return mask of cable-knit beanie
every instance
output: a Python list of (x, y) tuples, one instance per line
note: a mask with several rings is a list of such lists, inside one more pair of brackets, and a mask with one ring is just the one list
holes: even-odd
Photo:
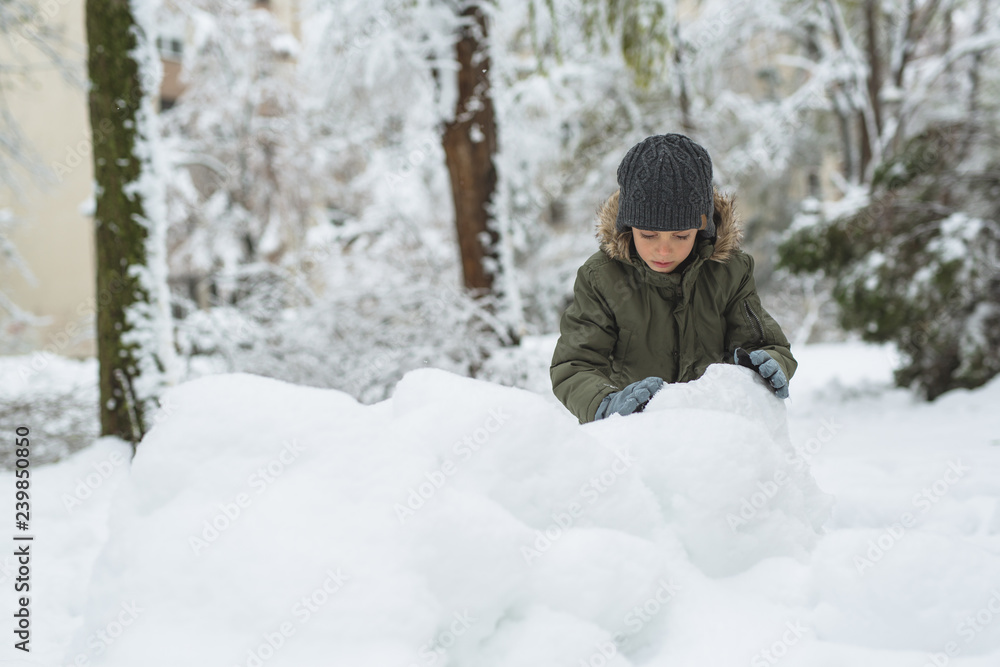
[(701, 228), (703, 213), (707, 218), (706, 227), (698, 234), (710, 238), (715, 237), (712, 174), (712, 165), (710, 157), (704, 148), (681, 134), (666, 134), (648, 137), (630, 149), (619, 166), (617, 176), (620, 191), (616, 225), (618, 232), (633, 227), (653, 231), (678, 231)]

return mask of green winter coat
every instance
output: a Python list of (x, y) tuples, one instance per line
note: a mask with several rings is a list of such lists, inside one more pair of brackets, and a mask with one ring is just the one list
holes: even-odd
[(752, 257), (740, 249), (742, 230), (734, 212), (733, 198), (714, 193), (716, 240), (698, 239), (685, 266), (669, 274), (655, 272), (635, 253), (631, 229), (619, 233), (615, 227), (618, 205), (618, 191), (598, 209), (598, 237), (601, 248), (578, 270), (573, 301), (561, 318), (560, 337), (549, 369), (555, 395), (582, 422), (592, 421), (603, 398), (637, 380), (656, 375), (668, 382), (686, 382), (700, 378), (710, 363), (733, 363), (734, 348), (765, 349), (778, 363), (790, 381), (797, 365), (787, 340), (777, 323), (763, 308), (755, 288)]

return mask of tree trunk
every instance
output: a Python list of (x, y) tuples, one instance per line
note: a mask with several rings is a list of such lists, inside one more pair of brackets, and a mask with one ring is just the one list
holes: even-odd
[(490, 208), (496, 188), (497, 178), (493, 157), (497, 146), (494, 113), (489, 80), (490, 62), (486, 51), (487, 31), (486, 17), (479, 4), (470, 4), (460, 14), (465, 22), (456, 45), (456, 55), (460, 68), (458, 74), (458, 96), (453, 119), (445, 124), (442, 141), (451, 182), (457, 231), (465, 286), (471, 289), (493, 291), (494, 269), (498, 266), (498, 234), (494, 226)]
[(674, 52), (674, 65), (678, 83), (678, 101), (681, 113), (681, 126), (685, 135), (693, 135), (695, 130), (692, 118), (687, 79), (683, 61), (682, 44), (679, 31), (679, 21), (675, 14), (673, 21), (672, 32)]
[(843, 166), (842, 170), (845, 181), (857, 184), (860, 180), (855, 152), (855, 144), (851, 113), (847, 102), (843, 100), (844, 96), (843, 92), (835, 89), (832, 93), (833, 107), (837, 120), (841, 142), (842, 162)]
[(877, 130), (876, 136), (872, 136), (863, 114), (860, 119), (860, 132), (861, 144), (859, 169), (861, 174), (865, 173), (873, 156), (872, 144), (881, 140), (882, 118), (880, 97), (882, 85), (882, 65), (877, 36), (880, 17), (880, 11), (875, 0), (865, 0), (864, 7), (864, 18), (866, 30), (866, 55), (868, 63), (867, 92), (874, 116), (874, 129)]
[[(969, 89), (966, 126), (960, 148), (958, 153), (963, 161), (968, 157), (980, 124), (978, 99), (981, 85), (981, 70), (984, 54), (983, 50), (977, 50), (973, 56), (968, 76), (969, 80)], [(974, 34), (977, 38), (984, 33), (989, 14), (989, 5), (988, 0), (979, 0), (979, 10), (974, 29)]]
[(136, 42), (146, 39), (136, 22), (129, 0), (86, 0), (90, 121), (92, 129), (96, 208), (95, 215), (96, 246), (97, 342), (99, 366), (101, 434), (121, 437), (135, 445), (147, 429), (167, 364), (162, 345), (164, 308), (163, 292), (157, 289), (154, 281), (165, 278), (162, 271), (151, 271), (150, 241), (160, 237), (150, 212), (156, 205), (146, 200), (156, 184), (152, 171), (147, 132), (156, 115), (151, 105), (159, 85), (141, 70)]

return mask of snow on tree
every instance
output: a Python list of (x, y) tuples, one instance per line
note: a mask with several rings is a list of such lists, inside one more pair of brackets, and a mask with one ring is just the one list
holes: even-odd
[[(88, 0), (86, 7), (90, 118), (94, 136), (95, 214), (97, 265), (97, 334), (100, 381), (101, 432), (136, 443), (151, 426), (152, 413), (165, 386), (171, 382), (173, 352), (165, 260), (165, 213), (156, 108), (162, 67), (155, 47), (156, 5), (150, 0), (136, 0), (126, 3), (109, 0)], [(97, 130), (104, 120), (111, 119), (110, 132), (106, 123)]]
[[(998, 49), (1000, 26), (987, 1), (865, 3), (856, 17), (831, 0), (823, 5), (829, 31), (817, 72), (826, 76), (842, 131), (844, 200), (835, 202), (809, 202), (781, 249), (783, 263), (794, 271), (829, 276), (834, 282), (834, 296), (841, 308), (841, 325), (873, 341), (892, 341), (898, 345), (903, 362), (895, 377), (899, 385), (916, 387), (929, 400), (952, 388), (980, 386), (1000, 372), (1000, 164)], [(849, 25), (862, 25), (864, 38), (858, 45)]]
[[(511, 0), (500, 11), (482, 4), (467, 17), (449, 2), (335, 3), (319, 0), (306, 4), (297, 55), (284, 55), (268, 14), (244, 6), (202, 0), (187, 6), (197, 40), (188, 54), (189, 91), (168, 114), (175, 167), (171, 213), (174, 285), (188, 280), (181, 344), (185, 352), (223, 357), (229, 369), (246, 369), (379, 399), (404, 370), (424, 363), (476, 375), (494, 348), (522, 334), (553, 331), (579, 263), (593, 251), (592, 209), (615, 189), (614, 171), (627, 146), (652, 133), (684, 130), (708, 147), (715, 160), (717, 181), (757, 212), (749, 231), (777, 231), (790, 224), (803, 193), (824, 196), (819, 182), (834, 154), (842, 158), (832, 182), (853, 197), (884, 161), (927, 125), (926, 111), (944, 108), (919, 82), (934, 75), (924, 52), (899, 48), (901, 34), (941, 42), (935, 23), (923, 24), (930, 5), (907, 5), (915, 14), (878, 8), (868, 25), (864, 6), (801, 0), (732, 3), (708, 0), (696, 6), (649, 0), (615, 7), (599, 2)], [(442, 138), (463, 103), (482, 113), (487, 86), (499, 141), (478, 163), (496, 171), (486, 233), (476, 234), (494, 293), (475, 304), (468, 298), (454, 218), (455, 179)], [(797, 338), (804, 341), (826, 314), (821, 295), (832, 277), (783, 276), (780, 309), (793, 314), (799, 302), (808, 303)], [(482, 69), (462, 93), (455, 41), (465, 35), (476, 41)], [(873, 28), (882, 65), (878, 110), (865, 100), (874, 94), (866, 70), (868, 28)], [(954, 46), (976, 21), (966, 8), (950, 5)], [(925, 108), (902, 101), (890, 85), (903, 71), (902, 81), (929, 101)], [(488, 149), (488, 134), (470, 117), (462, 135)], [(763, 244), (758, 266), (765, 284), (774, 247)], [(965, 61), (955, 53), (946, 80), (953, 81)]]
[[(194, 39), (184, 64), (189, 86), (165, 116), (171, 153), (171, 268), (178, 322), (178, 345), (194, 366), (250, 371), (301, 383), (342, 389), (366, 400), (380, 400), (405, 371), (428, 364), (474, 375), (491, 349), (510, 337), (492, 296), (475, 299), (463, 289), (440, 130), (441, 120), (454, 105), (454, 80), (436, 87), (432, 70), (454, 60), (455, 15), (438, 4), (389, 16), (390, 5), (308, 5), (300, 44), (282, 32), (268, 12), (245, 5), (217, 2), (174, 3), (189, 18)], [(247, 254), (248, 247), (262, 248), (269, 235), (278, 242), (266, 253)]]
[(250, 283), (280, 281), (282, 275), (299, 268), (308, 230), (313, 224), (313, 207), (319, 175), (310, 145), (311, 137), (299, 101), (303, 93), (296, 78), (295, 61), (299, 48), (296, 39), (282, 28), (271, 12), (248, 3), (201, 0), (189, 3), (175, 3), (186, 17), (193, 43), (186, 49), (182, 72), (186, 86), (175, 107), (164, 113), (164, 133), (169, 155), (169, 261), (173, 283), (184, 285), (186, 294), (205, 305), (204, 293), (214, 292), (224, 301), (238, 299)]
[[(451, 226), (457, 237), (463, 285), (481, 295), (500, 293), (502, 285), (493, 285), (502, 268), (499, 245), (500, 230), (495, 215), (497, 135), (503, 130), (497, 127), (493, 105), (490, 31), (496, 10), (486, 3), (442, 1), (409, 3), (393, 0), (371, 3), (340, 3), (317, 0), (304, 9), (311, 22), (304, 35), (309, 53), (305, 67), (326, 102), (330, 118), (360, 102), (366, 107), (366, 118), (339, 117), (340, 122), (352, 127), (364, 120), (366, 134), (383, 135), (391, 146), (406, 138), (405, 129), (419, 124), (418, 136), (434, 135), (442, 153), (430, 156), (420, 139), (406, 151), (442, 160), (450, 179)], [(395, 190), (398, 168), (385, 175), (387, 185)], [(348, 135), (342, 126), (334, 130), (337, 137)], [(345, 140), (354, 144), (357, 135)]]

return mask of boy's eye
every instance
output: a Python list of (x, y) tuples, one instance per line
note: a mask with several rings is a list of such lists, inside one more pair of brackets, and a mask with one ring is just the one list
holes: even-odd
[(655, 235), (653, 235), (641, 234), (641, 237), (645, 239), (651, 239), (656, 238)]

